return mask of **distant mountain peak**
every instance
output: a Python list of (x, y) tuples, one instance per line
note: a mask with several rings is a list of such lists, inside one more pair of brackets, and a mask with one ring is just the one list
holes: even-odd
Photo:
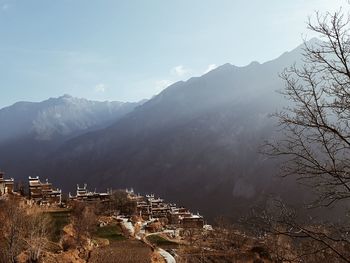
[(78, 100), (78, 98), (76, 98), (68, 94), (66, 94), (56, 97), (51, 97), (48, 99), (37, 103), (44, 103), (46, 102), (50, 104), (51, 103), (60, 103), (58, 104), (65, 103), (70, 103), (74, 101), (74, 100)]
[(216, 68), (215, 70), (222, 69), (226, 69), (234, 67), (237, 67), (229, 63), (226, 63)]
[(322, 42), (322, 40), (316, 37), (314, 37), (312, 38), (307, 41), (306, 42), (306, 43), (311, 44), (317, 44)]
[(225, 63), (225, 64), (219, 66), (209, 72), (203, 75), (209, 75), (214, 74), (220, 72), (226, 72), (236, 68), (238, 67), (229, 63)]
[(61, 98), (72, 98), (74, 97), (69, 94), (65, 94), (60, 97)]
[(254, 66), (261, 65), (258, 61), (253, 61), (247, 66), (249, 67), (250, 66)]
[(0, 133), (0, 143), (6, 140), (22, 137), (32, 137), (39, 140), (49, 140), (64, 136), (68, 136), (83, 133), (98, 128), (107, 126), (131, 111), (141, 103), (127, 103), (108, 101), (102, 102), (92, 101), (82, 98), (76, 98), (68, 94), (61, 95), (63, 96), (48, 99), (40, 102), (18, 102), (10, 106), (0, 110), (0, 122), (4, 124)]

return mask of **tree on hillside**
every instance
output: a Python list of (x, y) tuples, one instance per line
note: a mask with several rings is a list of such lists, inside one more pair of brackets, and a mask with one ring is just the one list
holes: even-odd
[(72, 225), (75, 232), (75, 240), (78, 246), (83, 247), (85, 242), (87, 238), (90, 238), (92, 234), (96, 229), (98, 223), (97, 218), (95, 211), (95, 204), (87, 204), (83, 202), (75, 202), (72, 207), (72, 211), (71, 215), (72, 221)]
[(128, 194), (125, 191), (119, 190), (113, 192), (110, 203), (111, 205), (112, 211), (118, 211), (116, 212), (125, 215), (134, 215), (136, 212), (136, 206), (137, 206), (135, 201), (131, 200), (128, 198)]
[(27, 251), (29, 252), (29, 262), (39, 262), (41, 255), (47, 250), (47, 246), (49, 242), (49, 239), (52, 235), (52, 221), (49, 216), (39, 210), (37, 211), (33, 211), (27, 218), (26, 223), (25, 221), (26, 227), (26, 234), (24, 239), (26, 243), (27, 247)]
[(16, 262), (17, 256), (25, 249), (23, 238), (25, 234), (25, 221), (26, 215), (23, 209), (19, 208), (19, 204), (15, 200), (9, 199), (11, 200), (4, 200), (0, 201), (0, 222), (1, 220), (0, 229), (0, 263)]
[(17, 257), (22, 253), (26, 253), (28, 262), (38, 262), (43, 253), (47, 251), (47, 246), (50, 236), (51, 223), (50, 219), (39, 210), (30, 210), (23, 208), (18, 200), (10, 198), (9, 200), (0, 200), (0, 263), (18, 262)]
[[(350, 30), (349, 26), (350, 16), (341, 11), (323, 14), (316, 13), (315, 21), (309, 20), (308, 26), (310, 30), (319, 34), (320, 41), (305, 42), (303, 65), (295, 65), (285, 70), (281, 75), (285, 83), (285, 89), (281, 92), (290, 102), (289, 106), (277, 114), (282, 134), (281, 139), (267, 144), (267, 153), (275, 157), (285, 157), (282, 167), (283, 176), (296, 176), (299, 181), (310, 187), (317, 197), (310, 206), (315, 207), (323, 206), (327, 207), (348, 201), (350, 197)], [(349, 225), (344, 224), (340, 227), (326, 226), (318, 228), (314, 225), (310, 227), (296, 223), (296, 217), (295, 213), (281, 206), (279, 210), (280, 216), (268, 221), (270, 227), (274, 227), (275, 231), (288, 236), (314, 242), (309, 246), (319, 251), (326, 252), (341, 261), (350, 262), (349, 246), (350, 247)], [(310, 221), (309, 226), (316, 223)]]

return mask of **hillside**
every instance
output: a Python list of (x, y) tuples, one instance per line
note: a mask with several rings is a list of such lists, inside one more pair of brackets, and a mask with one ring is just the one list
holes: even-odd
[(274, 123), (268, 116), (286, 103), (276, 92), (284, 86), (278, 75), (284, 68), (300, 60), (302, 46), (286, 53), (274, 60), (261, 64), (254, 62), (243, 68), (226, 64), (202, 76), (175, 83), (147, 102), (105, 129), (98, 130), (72, 139), (46, 159), (45, 165), (37, 168), (37, 175), (48, 176), (68, 190), (77, 183), (91, 183), (101, 188), (110, 187), (119, 188), (132, 186), (140, 192), (155, 192), (171, 200), (176, 200), (188, 207), (198, 209), (210, 218), (223, 214), (237, 217), (251, 206), (264, 202), (269, 194), (273, 193), (290, 198), (295, 202), (304, 200), (301, 194), (297, 200), (291, 197), (296, 191), (289, 182), (282, 182), (275, 178), (275, 164), (258, 154), (258, 149), (263, 141), (274, 135)]

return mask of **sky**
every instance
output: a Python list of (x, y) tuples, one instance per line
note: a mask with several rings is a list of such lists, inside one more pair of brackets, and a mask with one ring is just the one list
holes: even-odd
[(39, 101), (65, 94), (96, 100), (136, 101), (151, 97), (174, 82), (203, 74), (222, 64), (229, 63), (239, 66), (247, 65), (252, 61), (264, 62), (275, 58), (301, 44), (303, 37), (313, 37), (306, 29), (306, 19), (316, 11), (333, 11), (342, 6), (346, 9), (349, 5), (346, 0), (193, 0), (97, 0), (0, 0), (0, 107), (8, 106), (18, 101)]

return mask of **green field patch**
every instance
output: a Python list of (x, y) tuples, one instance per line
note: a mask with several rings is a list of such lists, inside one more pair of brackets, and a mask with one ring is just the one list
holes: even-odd
[(94, 235), (95, 236), (99, 238), (103, 238), (113, 241), (125, 240), (126, 238), (123, 236), (121, 228), (117, 225), (113, 225), (115, 224), (111, 225), (107, 225), (102, 227), (98, 227)]
[(166, 239), (158, 235), (151, 235), (147, 237), (147, 240), (153, 244), (160, 247), (169, 246), (175, 246), (179, 245), (177, 243)]

